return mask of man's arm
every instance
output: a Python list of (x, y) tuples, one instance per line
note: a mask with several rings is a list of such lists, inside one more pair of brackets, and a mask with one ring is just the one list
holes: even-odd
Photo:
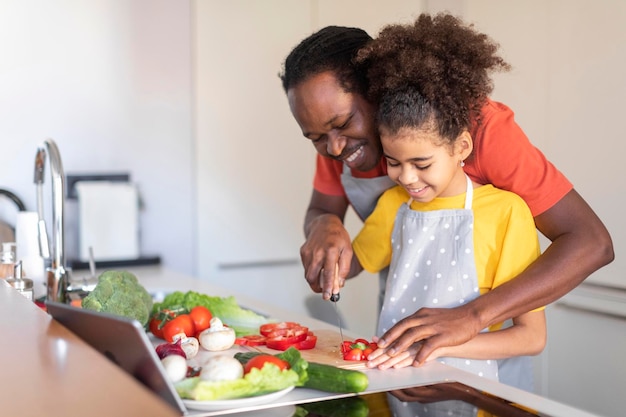
[(339, 264), (339, 276), (345, 277), (349, 274), (352, 255), (351, 239), (343, 224), (343, 220), (349, 204), (345, 196), (335, 196), (324, 194), (314, 190), (312, 194), (305, 218), (304, 229), (306, 240), (300, 249), (301, 258), (305, 271), (305, 278), (314, 292), (322, 292), (323, 299), (329, 299), (331, 294), (339, 292), (339, 288), (343, 286), (343, 282), (335, 282), (335, 275), (336, 265)]
[(378, 346), (385, 348), (387, 355), (393, 356), (406, 350), (414, 343), (423, 340), (422, 347), (415, 357), (415, 363), (423, 363), (436, 348), (458, 345), (466, 342), (478, 334), (481, 329), (555, 301), (573, 289), (592, 273), (613, 260), (614, 255), (611, 237), (602, 222), (579, 194), (573, 189), (550, 209), (535, 218), (536, 227), (553, 242), (541, 256), (516, 278), (479, 297), (466, 305), (452, 309), (440, 309), (424, 308), (402, 320), (382, 336)]

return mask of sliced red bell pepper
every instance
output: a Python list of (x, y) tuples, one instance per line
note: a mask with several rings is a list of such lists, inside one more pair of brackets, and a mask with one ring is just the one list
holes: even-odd
[(242, 346), (260, 346), (266, 344), (266, 337), (261, 335), (246, 335), (236, 338), (235, 344)]
[(344, 341), (341, 347), (341, 351), (343, 355), (344, 360), (354, 361), (358, 361), (367, 360), (367, 356), (371, 353), (378, 348), (376, 342), (370, 342), (364, 339), (357, 339), (354, 341)]

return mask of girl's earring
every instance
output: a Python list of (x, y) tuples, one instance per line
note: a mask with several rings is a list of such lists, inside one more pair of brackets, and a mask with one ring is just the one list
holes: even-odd
[(460, 167), (464, 167), (465, 165), (464, 161), (462, 159), (460, 162)]

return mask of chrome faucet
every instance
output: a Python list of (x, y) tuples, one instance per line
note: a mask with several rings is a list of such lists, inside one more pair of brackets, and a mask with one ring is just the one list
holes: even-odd
[[(34, 179), (37, 189), (37, 208), (39, 220), (38, 226), (40, 251), (42, 256), (50, 266), (47, 270), (47, 300), (62, 302), (67, 302), (67, 290), (69, 283), (69, 273), (65, 266), (64, 241), (64, 218), (65, 176), (59, 151), (55, 142), (51, 139), (47, 139), (38, 147), (35, 162), (35, 170)], [(53, 202), (52, 211), (53, 225), (52, 230), (53, 248), (51, 256), (43, 210), (43, 186), (46, 155), (48, 155), (50, 166), (50, 175), (52, 183), (52, 198)]]

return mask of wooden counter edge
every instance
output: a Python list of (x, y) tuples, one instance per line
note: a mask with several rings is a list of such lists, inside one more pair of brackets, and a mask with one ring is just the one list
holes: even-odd
[(145, 415), (169, 417), (181, 415), (134, 379), (53, 319), (39, 307), (1, 280), (0, 285), (0, 333), (5, 341), (0, 346), (0, 367), (3, 376), (0, 380), (0, 403), (3, 407), (3, 415), (15, 415), (26, 416), (45, 415), (50, 417), (74, 415), (95, 416), (130, 416)]

